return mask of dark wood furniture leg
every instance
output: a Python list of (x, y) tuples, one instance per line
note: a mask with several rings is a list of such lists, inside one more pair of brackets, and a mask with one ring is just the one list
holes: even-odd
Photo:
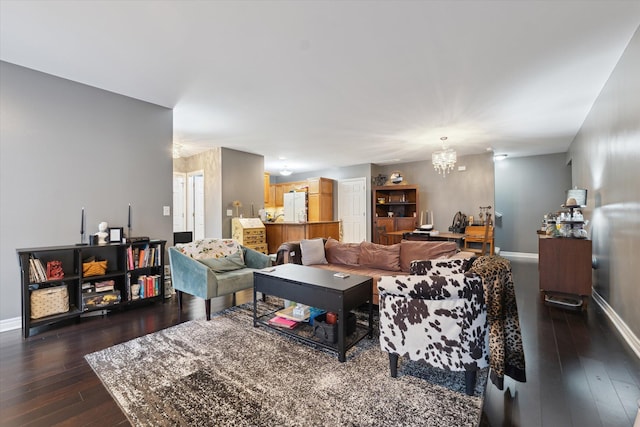
[(177, 298), (178, 302), (178, 306), (180, 311), (182, 310), (182, 306), (183, 292), (178, 290), (179, 291), (176, 291)]
[(210, 320), (211, 318), (211, 301), (212, 300), (208, 299), (206, 300), (205, 301), (205, 306), (206, 316), (206, 320)]
[(396, 378), (397, 376), (397, 372), (398, 354), (390, 353), (389, 354), (389, 363), (391, 375), (391, 377)]
[(467, 395), (472, 396), (474, 393), (476, 382), (477, 374), (477, 370), (473, 370), (471, 371), (465, 371), (465, 390)]

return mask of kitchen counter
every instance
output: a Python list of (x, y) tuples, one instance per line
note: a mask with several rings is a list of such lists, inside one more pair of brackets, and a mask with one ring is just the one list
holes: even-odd
[(282, 243), (290, 241), (299, 241), (304, 239), (321, 238), (326, 238), (331, 237), (337, 240), (340, 240), (340, 230), (339, 221), (313, 221), (311, 222), (265, 222), (268, 251), (271, 254), (276, 253), (278, 248)]

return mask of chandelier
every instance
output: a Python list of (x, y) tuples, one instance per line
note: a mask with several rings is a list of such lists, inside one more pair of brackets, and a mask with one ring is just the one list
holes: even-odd
[(445, 142), (447, 139), (447, 137), (441, 137), (442, 145), (443, 149), (441, 151), (437, 151), (432, 154), (432, 163), (436, 171), (441, 174), (445, 177), (447, 172), (451, 172), (452, 171), (457, 160), (457, 155), (455, 151), (451, 148), (447, 149), (445, 147)]

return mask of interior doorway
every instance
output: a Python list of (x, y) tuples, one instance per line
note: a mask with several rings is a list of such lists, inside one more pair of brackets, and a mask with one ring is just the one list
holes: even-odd
[(186, 216), (186, 221), (187, 231), (193, 231), (193, 236), (194, 240), (201, 239), (205, 237), (204, 216), (204, 172), (200, 170), (187, 173), (187, 193)]
[(367, 202), (366, 177), (338, 181), (338, 216), (342, 223), (342, 241), (349, 243), (359, 243), (367, 239)]
[(185, 173), (173, 172), (173, 232), (181, 232), (188, 231), (186, 227), (186, 182), (187, 178)]

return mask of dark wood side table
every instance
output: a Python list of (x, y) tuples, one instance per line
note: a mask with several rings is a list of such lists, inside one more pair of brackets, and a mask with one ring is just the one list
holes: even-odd
[(592, 273), (591, 268), (592, 242), (586, 239), (564, 238), (554, 238), (545, 236), (539, 236), (539, 288), (543, 302), (547, 292), (580, 296), (583, 302), (584, 310), (592, 293)]

